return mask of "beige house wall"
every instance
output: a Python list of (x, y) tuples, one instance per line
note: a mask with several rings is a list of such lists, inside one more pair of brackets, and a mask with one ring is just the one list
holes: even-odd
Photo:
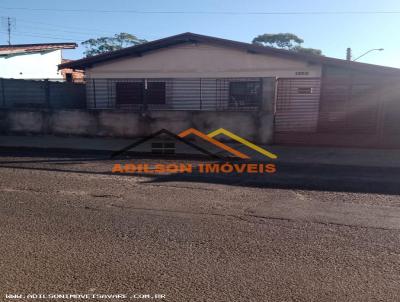
[(260, 54), (255, 54), (240, 50), (218, 46), (199, 44), (190, 44), (188, 43), (145, 53), (140, 57), (123, 58), (97, 64), (91, 68), (86, 69), (88, 78), (196, 78), (219, 77), (310, 77), (321, 77), (321, 66), (302, 61)]

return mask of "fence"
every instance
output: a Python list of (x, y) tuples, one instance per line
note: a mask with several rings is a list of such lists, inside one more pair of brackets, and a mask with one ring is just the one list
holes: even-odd
[(79, 109), (86, 108), (86, 93), (85, 84), (79, 83), (63, 82), (59, 80), (50, 80), (52, 79), (41, 80), (4, 79), (0, 77), (0, 107), (5, 108), (61, 108), (70, 109), (75, 108)]
[(99, 109), (115, 108), (138, 111), (147, 109), (150, 110), (214, 110), (251, 111), (257, 110), (261, 106), (263, 97), (263, 78), (166, 78), (148, 79), (120, 78), (104, 79), (96, 78), (94, 79), (87, 79), (87, 88), (88, 108)]

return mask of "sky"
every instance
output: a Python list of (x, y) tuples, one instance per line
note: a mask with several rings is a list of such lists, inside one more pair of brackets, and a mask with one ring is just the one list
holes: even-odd
[[(206, 0), (200, 1), (178, 0), (149, 0), (145, 1), (131, 0), (79, 0), (60, 1), (48, 0), (0, 0), (0, 17), (12, 17), (15, 22), (11, 37), (11, 43), (81, 42), (87, 39), (111, 35), (121, 32), (127, 32), (147, 40), (153, 40), (184, 32), (191, 32), (225, 38), (249, 43), (258, 34), (288, 32), (293, 33), (305, 40), (303, 47), (320, 48), (326, 56), (345, 59), (346, 47), (351, 47), (354, 58), (373, 48), (385, 48), (382, 52), (374, 51), (361, 58), (360, 62), (390, 66), (400, 68), (400, 1), (396, 0), (319, 0), (282, 0), (278, 1), (260, 0)], [(84, 47), (80, 46), (77, 50), (64, 50), (64, 58), (77, 59), (83, 56)], [(7, 44), (6, 28), (3, 21), (0, 28), (0, 44)], [(373, 14), (364, 12), (382, 12)]]

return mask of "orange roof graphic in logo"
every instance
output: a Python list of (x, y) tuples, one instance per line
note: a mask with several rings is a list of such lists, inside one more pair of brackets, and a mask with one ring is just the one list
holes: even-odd
[(202, 132), (194, 128), (190, 128), (178, 134), (178, 136), (182, 138), (192, 134), (196, 135), (201, 138), (217, 146), (222, 149), (223, 149), (240, 158), (245, 159), (249, 159), (250, 157), (237, 150), (230, 147), (213, 138), (219, 134), (223, 134), (236, 141), (258, 152), (263, 155), (272, 159), (276, 159), (278, 156), (262, 148), (239, 136), (223, 128), (220, 128), (206, 135)]

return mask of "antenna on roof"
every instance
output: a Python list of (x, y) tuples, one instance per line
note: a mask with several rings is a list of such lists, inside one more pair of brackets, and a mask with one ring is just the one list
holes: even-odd
[(11, 30), (16, 28), (16, 18), (14, 17), (2, 17), (2, 28), (4, 28), (7, 30), (8, 36), (8, 45), (11, 45)]

